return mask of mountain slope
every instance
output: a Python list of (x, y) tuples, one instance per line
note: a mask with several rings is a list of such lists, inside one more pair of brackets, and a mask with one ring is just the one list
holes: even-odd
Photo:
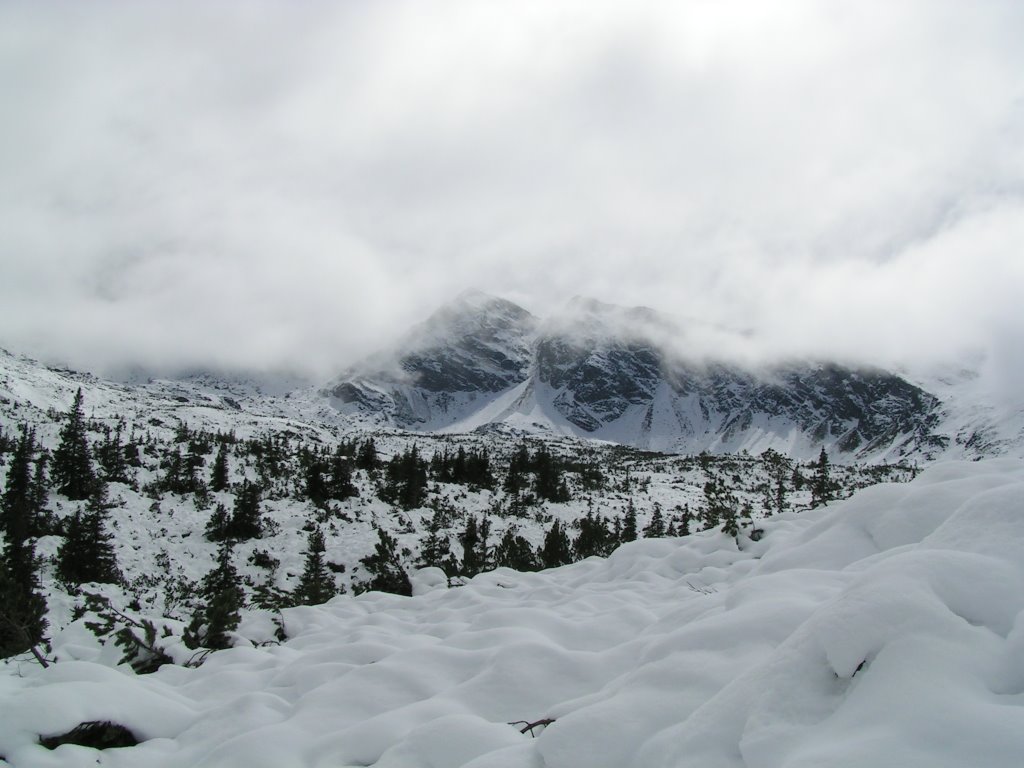
[(647, 308), (622, 308), (578, 297), (556, 316), (540, 322), (512, 303), (476, 294), (438, 312), (393, 349), (341, 376), (327, 391), (338, 410), (362, 422), (425, 431), (463, 431), (498, 423), (528, 430), (542, 430), (621, 443), (647, 449), (696, 453), (702, 450), (718, 452), (760, 451), (770, 447), (800, 458), (815, 456), (822, 445), (837, 454), (864, 459), (940, 454), (950, 441), (935, 434), (940, 400), (895, 374), (873, 369), (853, 369), (836, 363), (797, 361), (749, 368), (722, 360), (694, 358), (687, 348), (687, 327)]
[(329, 391), (332, 402), (341, 413), (369, 416), (371, 422), (406, 428), (437, 429), (454, 423), (526, 377), (530, 366), (530, 347), (535, 329), (535, 319), (525, 310), (507, 301), (476, 293), (466, 293), (414, 328), (400, 341), (396, 351), (373, 358), (332, 386)]

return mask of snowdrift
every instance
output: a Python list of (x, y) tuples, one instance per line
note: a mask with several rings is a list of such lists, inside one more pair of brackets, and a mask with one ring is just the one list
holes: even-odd
[[(22, 662), (7, 665), (0, 677), (0, 754), (13, 766), (273, 766), (377, 766), (383, 768), (576, 768), (901, 766), (1024, 766), (1024, 465), (1018, 459), (935, 465), (909, 485), (874, 486), (827, 508), (769, 519), (758, 542), (710, 531), (681, 539), (639, 541), (612, 555), (536, 575), (497, 570), (451, 590), (422, 579), (416, 598), (372, 594), (284, 612), (289, 640), (278, 646), (237, 648), (213, 654), (199, 669), (167, 667), (148, 677), (104, 666), (67, 632), (64, 660), (46, 671)], [(129, 728), (142, 744), (102, 752), (68, 744), (49, 751), (36, 741), (94, 720), (111, 720)], [(555, 720), (526, 734), (511, 721)]]

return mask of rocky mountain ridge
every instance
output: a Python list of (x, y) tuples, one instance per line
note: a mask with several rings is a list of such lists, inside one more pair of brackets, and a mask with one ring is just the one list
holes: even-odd
[(427, 432), (458, 432), (495, 424), (615, 442), (647, 449), (675, 452), (754, 452), (771, 448), (802, 458), (816, 454), (820, 447), (856, 459), (897, 458), (910, 455), (937, 456), (949, 448), (952, 440), (939, 429), (943, 405), (937, 397), (896, 374), (873, 368), (855, 368), (828, 361), (790, 361), (750, 368), (724, 359), (686, 354), (687, 330), (674, 319), (646, 308), (623, 308), (577, 297), (558, 315), (542, 321), (506, 300), (475, 293), (455, 300), (409, 332), (394, 348), (348, 371), (324, 390), (339, 412), (364, 423)]

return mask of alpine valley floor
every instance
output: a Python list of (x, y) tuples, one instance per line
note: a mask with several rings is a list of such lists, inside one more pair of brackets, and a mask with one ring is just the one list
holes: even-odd
[[(1024, 756), (1024, 465), (1018, 458), (933, 464), (911, 483), (873, 486), (823, 508), (765, 518), (761, 540), (733, 539), (716, 528), (682, 538), (641, 540), (621, 547), (610, 556), (533, 574), (498, 569), (450, 589), (430, 571), (417, 573), (417, 597), (372, 593), (284, 611), (287, 642), (215, 652), (198, 669), (169, 665), (145, 677), (111, 664), (112, 656), (77, 622), (54, 637), (58, 663), (45, 670), (25, 660), (0, 667), (0, 753), (9, 766), (193, 767), (376, 766), (380, 768), (655, 768), (666, 766), (773, 768), (1021, 766)], [(127, 727), (141, 744), (99, 751), (68, 744), (49, 751), (37, 741), (89, 721), (111, 721)], [(554, 721), (527, 734), (512, 721)]]

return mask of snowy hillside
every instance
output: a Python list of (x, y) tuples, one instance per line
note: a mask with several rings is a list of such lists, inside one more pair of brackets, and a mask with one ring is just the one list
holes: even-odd
[[(45, 671), (27, 661), (6, 665), (0, 678), (0, 753), (11, 766), (314, 766), (377, 766), (381, 768), (599, 768), (835, 766), (1020, 766), (1024, 760), (1024, 508), (1024, 464), (1004, 459), (934, 465), (910, 484), (874, 486), (841, 503), (766, 519), (758, 542), (709, 530), (683, 538), (639, 541), (619, 548), (612, 556), (530, 575), (501, 568), (450, 590), (424, 574), (412, 599), (376, 593), (337, 597), (327, 605), (284, 610), (285, 642), (216, 652), (196, 670), (167, 665), (148, 677), (108, 666), (112, 655), (78, 624), (55, 639), (58, 663)], [(127, 728), (141, 744), (102, 752), (67, 744), (51, 752), (36, 740), (65, 733), (85, 721), (111, 721)]]
[[(909, 456), (928, 458), (987, 455), (1024, 443), (1020, 440), (994, 443), (981, 438), (997, 420), (987, 413), (955, 427), (942, 423), (950, 407), (934, 394), (896, 374), (873, 368), (853, 368), (829, 361), (785, 361), (746, 366), (710, 353), (695, 338), (693, 324), (644, 308), (624, 308), (578, 297), (553, 316), (541, 321), (507, 301), (474, 292), (441, 309), (394, 348), (350, 370), (324, 390), (334, 409), (365, 426), (392, 426), (416, 431), (459, 433), (498, 423), (529, 433), (567, 435), (668, 452), (757, 453), (770, 448), (795, 458), (812, 459), (823, 446), (845, 460), (894, 460)], [(728, 331), (715, 329), (718, 338), (728, 347)]]

